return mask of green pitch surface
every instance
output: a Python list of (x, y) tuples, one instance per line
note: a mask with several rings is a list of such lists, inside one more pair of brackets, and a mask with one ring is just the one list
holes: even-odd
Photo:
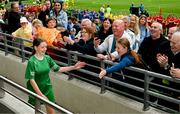
[(166, 16), (170, 14), (176, 16), (180, 16), (180, 8), (179, 3), (180, 5), (180, 0), (75, 0), (75, 5), (74, 7), (78, 9), (85, 9), (94, 10), (98, 11), (100, 7), (104, 4), (105, 6), (109, 4), (112, 9), (112, 12), (115, 14), (129, 14), (129, 8), (132, 3), (134, 3), (135, 6), (139, 6), (142, 2), (144, 4), (145, 8), (150, 14), (151, 15), (158, 15), (160, 11), (160, 7), (162, 9), (162, 13), (165, 17)]

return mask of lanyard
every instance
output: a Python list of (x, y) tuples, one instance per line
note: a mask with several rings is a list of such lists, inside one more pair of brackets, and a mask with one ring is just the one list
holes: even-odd
[(113, 43), (112, 44), (111, 53), (115, 51), (116, 44), (116, 40), (114, 36), (113, 38)]

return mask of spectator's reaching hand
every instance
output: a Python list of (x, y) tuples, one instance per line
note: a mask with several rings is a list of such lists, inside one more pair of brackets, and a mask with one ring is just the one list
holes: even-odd
[(70, 38), (66, 36), (63, 37), (63, 38), (66, 43), (67, 41), (67, 43), (72, 45), (73, 43), (74, 45), (74, 41)]
[(111, 54), (106, 55), (104, 55), (108, 57), (104, 57), (111, 61), (115, 61), (116, 58), (114, 58), (116, 57)]
[(105, 55), (101, 54), (97, 54), (97, 58), (102, 59), (100, 60), (105, 60), (109, 58)]
[(102, 79), (106, 74), (106, 70), (102, 69), (101, 68), (101, 72), (99, 74), (99, 78)]
[(12, 41), (15, 41), (16, 37), (15, 34), (12, 33), (11, 38), (12, 36)]
[(114, 61), (116, 58), (111, 54), (109, 55), (97, 54), (97, 58), (101, 59), (102, 60), (107, 60)]

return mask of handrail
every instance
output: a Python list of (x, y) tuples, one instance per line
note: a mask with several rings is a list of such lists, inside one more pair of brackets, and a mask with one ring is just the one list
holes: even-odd
[(3, 81), (18, 89), (27, 94), (34, 97), (36, 98), (34, 99), (41, 100), (39, 101), (49, 105), (57, 110), (62, 112), (65, 113), (69, 114), (73, 114), (73, 113), (63, 108), (58, 105), (53, 103), (46, 99), (38, 95), (23, 87), (10, 80), (6, 78), (1, 75), (0, 76), (1, 84), (2, 82)]

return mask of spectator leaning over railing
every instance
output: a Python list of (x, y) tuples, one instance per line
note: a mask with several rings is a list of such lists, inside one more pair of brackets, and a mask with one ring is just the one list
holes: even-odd
[(118, 64), (112, 66), (112, 67), (105, 69), (101, 69), (101, 73), (100, 71), (99, 76), (100, 79), (104, 77), (106, 74), (110, 74), (110, 73), (119, 71), (126, 67), (134, 64), (135, 63), (140, 63), (140, 58), (138, 54), (134, 51), (133, 52), (130, 48), (130, 44), (127, 38), (123, 38), (122, 36), (122, 38), (118, 40), (116, 46), (116, 50), (121, 57), (118, 63)]
[[(17, 37), (21, 38), (30, 39), (28, 40), (33, 40), (32, 31), (32, 26), (28, 21), (26, 17), (21, 17), (20, 19), (20, 23), (21, 27), (12, 33), (12, 35), (14, 39), (16, 44), (14, 44), (20, 48), (20, 39), (16, 39)], [(32, 43), (25, 41), (23, 41), (24, 47), (25, 45), (25, 50), (30, 51), (31, 51), (31, 48), (30, 48), (32, 45)], [(14, 51), (16, 52), (17, 55), (18, 53), (18, 51)]]
[(88, 28), (83, 28), (81, 31), (82, 37), (81, 35), (81, 39), (77, 42), (76, 42), (70, 38), (68, 37), (64, 37), (64, 39), (68, 44), (67, 43), (66, 48), (72, 50), (77, 51), (81, 53), (90, 55), (95, 56), (96, 56), (96, 52), (94, 48), (93, 40), (94, 28), (92, 27), (86, 27)]
[[(54, 93), (52, 87), (51, 81), (50, 80), (49, 73), (51, 69), (56, 72), (67, 72), (72, 70), (76, 70), (81, 68), (85, 66), (85, 63), (83, 62), (77, 62), (75, 65), (71, 66), (63, 67), (59, 67), (50, 56), (46, 55), (45, 54), (45, 53), (47, 49), (47, 43), (41, 39), (37, 38), (33, 41), (33, 50), (34, 48), (32, 55), (29, 60), (27, 66), (25, 74), (25, 79), (27, 79), (27, 88), (33, 92), (46, 99), (52, 101), (50, 102), (55, 102)], [(46, 104), (46, 108), (47, 114), (54, 114), (55, 112), (53, 108), (47, 105)], [(28, 102), (34, 106), (36, 101), (34, 97), (30, 96)]]
[[(100, 42), (101, 42), (99, 38), (98, 40), (98, 37), (95, 37), (94, 40), (94, 47), (97, 53), (100, 53), (98, 54), (97, 55), (97, 57), (101, 59), (108, 59), (108, 56), (113, 56), (114, 60), (117, 57), (119, 57), (117, 52), (115, 51), (116, 41), (122, 38), (122, 37), (126, 37), (129, 41), (130, 43), (131, 41), (131, 39), (129, 35), (125, 32), (124, 33), (125, 27), (123, 20), (118, 20), (120, 19), (116, 20), (115, 20), (112, 25), (113, 34), (108, 36), (107, 39), (106, 37), (104, 41), (101, 45)], [(104, 53), (102, 52), (106, 52), (107, 55), (99, 54), (102, 53)], [(114, 53), (113, 54), (109, 55), (110, 53)], [(131, 43), (130, 45), (132, 45)]]
[(59, 0), (55, 0), (54, 4), (54, 8), (50, 11), (50, 17), (54, 17), (57, 21), (57, 27), (65, 27), (63, 28), (67, 29), (68, 22), (68, 18), (67, 14), (63, 9), (63, 3), (59, 3), (61, 2)]
[(42, 36), (44, 27), (42, 21), (38, 20), (40, 19), (35, 19), (32, 21), (33, 31), (33, 38), (39, 38), (37, 37), (41, 38)]
[[(81, 26), (80, 24), (81, 30), (84, 28), (93, 26), (92, 25), (92, 21), (88, 19), (83, 19), (81, 22)], [(76, 36), (75, 38), (77, 38), (79, 40), (81, 36), (81, 31), (79, 31)]]

